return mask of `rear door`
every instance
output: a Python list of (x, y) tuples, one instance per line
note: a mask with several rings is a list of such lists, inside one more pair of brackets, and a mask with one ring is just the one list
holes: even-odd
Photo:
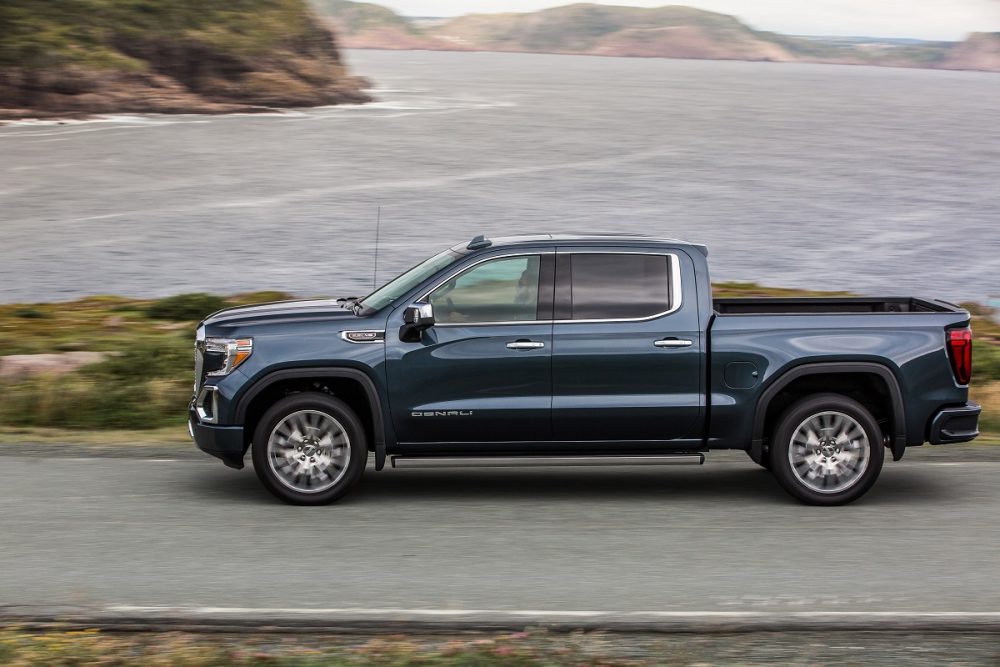
[(704, 401), (702, 387), (702, 346), (695, 293), (684, 294), (684, 285), (694, 285), (694, 266), (684, 253), (677, 251), (563, 248), (557, 252), (552, 368), (553, 376), (553, 427), (556, 440), (669, 443), (685, 448), (700, 440)]

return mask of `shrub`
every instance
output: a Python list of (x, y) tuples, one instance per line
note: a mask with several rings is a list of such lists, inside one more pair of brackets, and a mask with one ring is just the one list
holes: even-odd
[(33, 307), (22, 307), (13, 311), (13, 316), (26, 319), (42, 319), (50, 317), (49, 315)]
[(984, 341), (973, 339), (973, 383), (992, 381), (1000, 381), (1000, 346)]
[(993, 433), (1000, 432), (1000, 382), (972, 386), (971, 398), (982, 405), (983, 411), (980, 418), (979, 427), (981, 431)]
[(226, 300), (219, 296), (203, 293), (188, 293), (160, 299), (149, 305), (146, 310), (147, 316), (151, 318), (179, 321), (198, 321), (212, 313), (228, 306)]

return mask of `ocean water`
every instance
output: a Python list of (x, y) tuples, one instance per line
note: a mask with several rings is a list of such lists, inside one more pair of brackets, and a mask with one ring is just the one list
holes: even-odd
[(1000, 74), (835, 66), (515, 54), (352, 51), (346, 55), (354, 70), (374, 80), (378, 103), (260, 115), (198, 116), (122, 116), (75, 123), (17, 123), (0, 128), (0, 302), (58, 300), (99, 293), (154, 296), (201, 290), (225, 294), (274, 288), (302, 295), (353, 295), (371, 289), (376, 212), (381, 207), (379, 283), (443, 247), (482, 234), (582, 231), (630, 231), (686, 238), (709, 244), (713, 278), (793, 287), (852, 290), (867, 294), (921, 294), (954, 300), (986, 300), (1000, 290)]

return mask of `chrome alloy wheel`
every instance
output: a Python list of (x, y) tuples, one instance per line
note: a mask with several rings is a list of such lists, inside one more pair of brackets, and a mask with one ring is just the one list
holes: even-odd
[(345, 475), (351, 456), (350, 439), (343, 425), (328, 414), (315, 410), (301, 410), (285, 416), (273, 429), (267, 442), (267, 460), (276, 477), (283, 485), (301, 493), (316, 493), (324, 491), (335, 485)]
[(788, 455), (793, 474), (806, 487), (818, 493), (836, 493), (848, 489), (860, 480), (868, 466), (871, 454), (868, 435), (858, 421), (845, 413), (833, 411), (825, 411), (809, 416), (795, 430), (791, 439)]

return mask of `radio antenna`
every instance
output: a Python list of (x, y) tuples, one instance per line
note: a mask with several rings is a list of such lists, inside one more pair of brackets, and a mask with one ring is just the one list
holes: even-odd
[(373, 274), (373, 282), (372, 291), (374, 292), (377, 288), (378, 251), (379, 247), (380, 221), (381, 208), (380, 204), (377, 209), (377, 221), (376, 225), (375, 248)]

